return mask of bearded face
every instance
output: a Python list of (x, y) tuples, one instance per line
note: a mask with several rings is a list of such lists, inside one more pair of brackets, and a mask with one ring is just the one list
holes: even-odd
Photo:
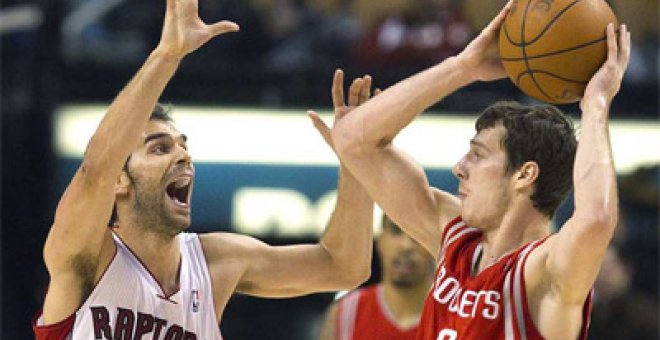
[(145, 132), (144, 137), (127, 163), (126, 174), (130, 183), (127, 196), (120, 201), (130, 205), (138, 227), (146, 228), (168, 236), (174, 236), (189, 226), (191, 221), (191, 200), (194, 176), (194, 170), (187, 150), (186, 137), (178, 132), (170, 122), (150, 121)]

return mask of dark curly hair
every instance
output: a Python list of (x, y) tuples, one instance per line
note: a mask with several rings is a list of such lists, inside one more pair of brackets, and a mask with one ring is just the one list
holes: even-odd
[(574, 128), (570, 120), (557, 108), (551, 105), (537, 106), (529, 106), (511, 101), (501, 101), (490, 106), (483, 111), (475, 123), (476, 132), (502, 124), (506, 131), (501, 143), (507, 155), (506, 173), (511, 174), (527, 161), (535, 161), (540, 168), (538, 177), (535, 182), (535, 190), (531, 197), (534, 207), (545, 215), (551, 218), (559, 206), (565, 199), (572, 186), (572, 173), (577, 145)]

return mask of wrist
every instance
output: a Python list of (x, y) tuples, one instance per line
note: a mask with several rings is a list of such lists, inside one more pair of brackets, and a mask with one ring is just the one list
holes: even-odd
[(465, 53), (461, 53), (456, 56), (451, 57), (446, 60), (453, 64), (452, 67), (458, 72), (458, 76), (467, 84), (474, 82), (479, 80), (477, 73), (474, 66), (470, 62), (468, 57), (463, 54)]
[(184, 56), (179, 53), (174, 52), (166, 48), (159, 45), (159, 46), (150, 53), (149, 59), (153, 58), (158, 59), (164, 62), (177, 64), (180, 63)]
[(609, 105), (609, 101), (606, 96), (589, 96), (583, 98), (580, 103), (580, 108), (583, 113), (588, 112), (607, 112)]

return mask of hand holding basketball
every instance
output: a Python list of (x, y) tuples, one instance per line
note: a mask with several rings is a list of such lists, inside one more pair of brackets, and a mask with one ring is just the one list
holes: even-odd
[(510, 12), (502, 26), (500, 37), (500, 49), (501, 59), (509, 77), (524, 93), (541, 101), (558, 104), (577, 102), (583, 95), (588, 82), (607, 58), (606, 26), (610, 23), (617, 23), (616, 17), (605, 0), (515, 0)]
[(607, 37), (608, 55), (606, 61), (591, 79), (586, 87), (585, 94), (580, 104), (583, 110), (589, 105), (593, 104), (606, 107), (610, 104), (613, 98), (619, 91), (622, 79), (629, 61), (631, 41), (630, 34), (625, 24), (620, 26), (617, 44), (617, 35), (614, 30), (614, 25), (610, 24), (607, 28)]
[(477, 81), (489, 81), (499, 79), (506, 76), (500, 57), (498, 39), (500, 29), (514, 1), (510, 0), (500, 12), (478, 36), (471, 42), (466, 47), (457, 57), (461, 61), (463, 69), (470, 74), (470, 78)]

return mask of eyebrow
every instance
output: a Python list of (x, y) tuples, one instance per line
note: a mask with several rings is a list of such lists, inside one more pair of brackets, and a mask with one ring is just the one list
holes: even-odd
[(474, 139), (471, 139), (470, 142), (470, 144), (484, 149), (487, 151), (490, 151), (490, 149), (483, 143)]
[[(151, 134), (146, 137), (145, 136), (144, 144), (146, 144), (151, 141), (154, 140), (167, 137), (171, 137), (171, 135), (167, 133), (159, 132), (160, 133), (155, 133)], [(180, 138), (185, 143), (187, 142), (188, 138), (185, 134), (181, 134), (176, 138)]]

